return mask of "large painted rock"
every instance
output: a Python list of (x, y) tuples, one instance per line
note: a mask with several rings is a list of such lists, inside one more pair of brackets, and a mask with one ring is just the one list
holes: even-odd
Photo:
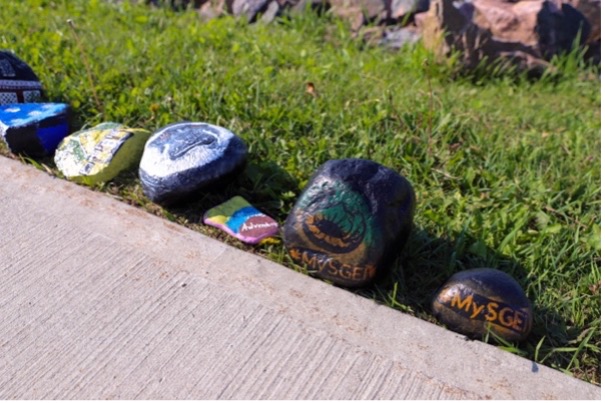
[(341, 286), (358, 287), (366, 285), (387, 270), (392, 261), (401, 250), (412, 228), (415, 196), (412, 186), (404, 177), (392, 170), (372, 161), (359, 159), (329, 160), (317, 170), (307, 185), (284, 224), (284, 242), (289, 254), (295, 262), (307, 267), (312, 274)]
[(0, 105), (0, 135), (14, 154), (25, 154), (31, 157), (41, 157), (52, 154), (61, 140), (69, 134), (69, 108), (67, 104), (53, 103), (29, 103), (21, 104)]
[(42, 86), (37, 76), (28, 65), (13, 54), (7, 51), (0, 51), (0, 105), (19, 103), (30, 103), (39, 102), (42, 97)]
[(111, 180), (124, 170), (135, 167), (140, 161), (145, 143), (150, 138), (150, 132), (142, 129), (135, 129), (111, 122), (106, 122), (89, 129), (79, 131), (65, 138), (59, 145), (54, 158), (57, 167), (69, 180), (90, 185)]
[(213, 226), (222, 230), (245, 243), (254, 244), (260, 243), (263, 240), (276, 234), (279, 229), (278, 223), (272, 218), (258, 210), (247, 201), (240, 196), (235, 196), (227, 201), (207, 211), (204, 215), (203, 222), (208, 225)]
[(231, 176), (245, 165), (247, 151), (247, 147), (243, 140), (225, 128), (201, 122), (183, 122), (167, 126), (154, 133), (145, 146), (140, 165), (139, 174), (142, 184), (144, 194), (156, 203), (167, 204), (175, 202), (207, 186), (222, 181), (228, 181)]
[(437, 319), (448, 326), (452, 330), (466, 335), (473, 338), (480, 338), (486, 334), (489, 327), (494, 334), (508, 341), (519, 341), (525, 339), (531, 330), (533, 318), (531, 304), (520, 285), (509, 275), (499, 270), (486, 268), (463, 271), (455, 274), (439, 289), (432, 303), (433, 312)]

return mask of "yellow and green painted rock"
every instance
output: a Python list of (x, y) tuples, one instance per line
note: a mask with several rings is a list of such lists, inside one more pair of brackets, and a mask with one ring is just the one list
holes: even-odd
[(460, 272), (451, 277), (438, 291), (432, 302), (433, 313), (439, 321), (445, 324), (452, 330), (473, 338), (480, 338), (487, 334), (488, 329), (494, 334), (508, 341), (520, 341), (526, 338), (531, 331), (533, 317), (531, 304), (520, 285), (509, 275), (499, 270), (488, 268), (479, 268)]
[(111, 180), (124, 170), (137, 166), (141, 158), (145, 143), (152, 133), (143, 129), (129, 128), (118, 123), (106, 122), (89, 129), (79, 131), (68, 136), (59, 144), (54, 159), (58, 169), (64, 174), (67, 179), (80, 183), (91, 185)]

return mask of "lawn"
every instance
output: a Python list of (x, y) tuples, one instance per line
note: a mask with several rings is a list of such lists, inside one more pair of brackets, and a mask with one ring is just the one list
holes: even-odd
[[(366, 289), (354, 292), (434, 323), (429, 304), (433, 292), (454, 272), (475, 267), (496, 267), (516, 277), (535, 306), (534, 328), (528, 340), (514, 345), (487, 339), (504, 349), (600, 385), (601, 312), (600, 209), (600, 72), (580, 64), (577, 54), (555, 60), (559, 73), (535, 81), (507, 74), (459, 76), (453, 63), (439, 64), (419, 45), (395, 51), (369, 46), (351, 36), (347, 26), (339, 20), (307, 13), (270, 24), (249, 25), (229, 17), (202, 23), (194, 12), (181, 12), (100, 1), (32, 0), (4, 2), (0, 10), (0, 48), (11, 50), (33, 67), (42, 81), (49, 100), (71, 104), (76, 129), (110, 120), (152, 130), (182, 120), (203, 121), (227, 127), (245, 140), (250, 148), (247, 169), (233, 182), (184, 205), (167, 209), (150, 202), (142, 193), (136, 169), (94, 189), (249, 252), (260, 254), (293, 270), (305, 271), (290, 261), (281, 242), (249, 247), (200, 222), (204, 211), (237, 194), (283, 223), (309, 177), (318, 166), (330, 159), (353, 157), (372, 159), (401, 173), (413, 184), (417, 197), (414, 232), (386, 278)], [(60, 176), (51, 158), (36, 161), (21, 159)], [(315, 94), (306, 92), (308, 82), (314, 83)], [(0, 154), (10, 156), (5, 145), (0, 145)]]

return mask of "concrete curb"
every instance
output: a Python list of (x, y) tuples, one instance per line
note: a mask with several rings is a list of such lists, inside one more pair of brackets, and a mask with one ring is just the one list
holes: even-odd
[(480, 342), (468, 341), (462, 336), (293, 271), (255, 255), (249, 254), (80, 186), (53, 177), (24, 164), (0, 156), (0, 223), (0, 307), (6, 325), (0, 331), (0, 399), (456, 399), (600, 399), (600, 388)]

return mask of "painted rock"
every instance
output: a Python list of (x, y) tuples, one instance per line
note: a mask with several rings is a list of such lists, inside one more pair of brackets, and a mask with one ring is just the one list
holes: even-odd
[(0, 51), (0, 105), (19, 103), (28, 103), (39, 102), (42, 97), (42, 86), (37, 76), (29, 66), (13, 54), (7, 51)]
[(34, 157), (41, 157), (47, 155), (52, 155), (60, 141), (69, 134), (69, 108), (67, 104), (53, 103), (29, 103), (21, 104), (0, 105), (0, 135), (14, 154), (24, 154)]
[(359, 159), (329, 160), (317, 170), (307, 185), (284, 224), (284, 241), (289, 254), (295, 262), (307, 267), (313, 275), (329, 280), (338, 285), (356, 287), (367, 285), (379, 274), (384, 273), (402, 248), (412, 228), (415, 203), (415, 194), (411, 185), (405, 178), (392, 170), (372, 161)]
[(145, 146), (140, 165), (139, 173), (145, 195), (155, 202), (166, 204), (175, 202), (209, 185), (222, 181), (227, 181), (230, 176), (244, 166), (247, 152), (247, 147), (243, 140), (227, 129), (205, 123), (195, 122), (183, 122), (167, 126), (154, 133)]
[(433, 300), (432, 305), (433, 312), (439, 321), (447, 325), (450, 329), (473, 338), (480, 338), (486, 334), (488, 326), (494, 334), (508, 341), (519, 341), (525, 339), (531, 330), (533, 318), (531, 304), (520, 285), (508, 274), (496, 269), (482, 268), (463, 271), (455, 274), (440, 288)]
[(208, 225), (221, 229), (229, 234), (246, 243), (256, 244), (263, 240), (276, 234), (279, 229), (278, 223), (270, 217), (264, 214), (254, 207), (243, 198), (239, 196), (235, 196), (224, 203), (217, 206), (207, 211), (204, 215), (203, 222)]
[(54, 158), (57, 167), (69, 180), (90, 185), (111, 180), (122, 171), (136, 166), (140, 161), (144, 145), (150, 136), (150, 132), (142, 129), (129, 128), (117, 123), (106, 122), (89, 129), (79, 131), (65, 138), (59, 145)]

